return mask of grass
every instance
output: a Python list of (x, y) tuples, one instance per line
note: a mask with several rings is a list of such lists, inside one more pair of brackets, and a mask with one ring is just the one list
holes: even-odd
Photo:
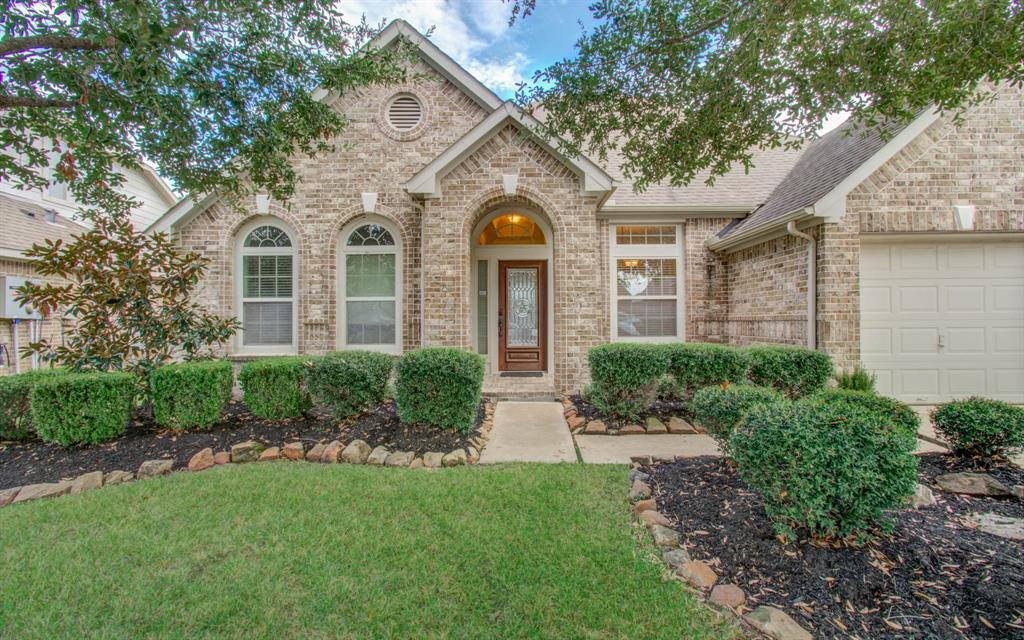
[(171, 476), (0, 509), (0, 550), (4, 569), (0, 587), (0, 636), (11, 638), (224, 638), (729, 638), (736, 632), (704, 609), (679, 585), (665, 579), (649, 545), (627, 516), (625, 467), (573, 465), (519, 465), (426, 471), (287, 463), (263, 463)]

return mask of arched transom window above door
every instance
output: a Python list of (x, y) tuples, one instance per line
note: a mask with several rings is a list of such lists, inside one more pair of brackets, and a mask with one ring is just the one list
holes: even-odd
[(397, 231), (387, 221), (363, 221), (345, 228), (341, 236), (339, 256), (338, 343), (341, 348), (373, 349), (397, 353), (401, 351), (401, 248)]
[(501, 245), (544, 245), (546, 241), (543, 229), (532, 218), (525, 214), (517, 212), (508, 212), (495, 217), (481, 230), (478, 241), (481, 246)]
[(241, 245), (238, 249), (238, 303), (242, 324), (240, 335), (240, 349), (245, 352), (266, 353), (292, 353), (296, 346), (296, 250), (288, 231), (276, 221), (258, 221), (241, 231)]

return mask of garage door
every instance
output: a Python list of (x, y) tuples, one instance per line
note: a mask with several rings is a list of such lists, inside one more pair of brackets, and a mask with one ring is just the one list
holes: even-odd
[(932, 403), (973, 395), (1024, 403), (1024, 241), (890, 242), (864, 242), (861, 252), (861, 343), (863, 364), (877, 375), (879, 391), (910, 403)]

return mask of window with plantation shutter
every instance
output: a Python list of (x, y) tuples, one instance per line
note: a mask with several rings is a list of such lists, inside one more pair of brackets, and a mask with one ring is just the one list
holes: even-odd
[(394, 98), (389, 105), (387, 111), (387, 119), (391, 127), (400, 132), (407, 132), (413, 130), (421, 121), (423, 117), (423, 109), (421, 104), (418, 99), (411, 95), (403, 94)]
[(239, 258), (241, 271), (239, 275), (241, 318), (240, 342), (243, 351), (276, 353), (292, 351), (295, 345), (295, 324), (296, 254), (291, 238), (284, 229), (272, 223), (262, 223), (244, 233)]

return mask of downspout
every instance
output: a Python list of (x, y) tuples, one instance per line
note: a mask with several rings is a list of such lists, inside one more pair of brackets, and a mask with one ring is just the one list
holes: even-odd
[(807, 250), (807, 326), (806, 332), (808, 348), (813, 350), (817, 348), (816, 329), (817, 316), (816, 311), (816, 240), (810, 235), (798, 230), (796, 226), (796, 221), (789, 221), (786, 226), (787, 233), (791, 236), (808, 241)]

